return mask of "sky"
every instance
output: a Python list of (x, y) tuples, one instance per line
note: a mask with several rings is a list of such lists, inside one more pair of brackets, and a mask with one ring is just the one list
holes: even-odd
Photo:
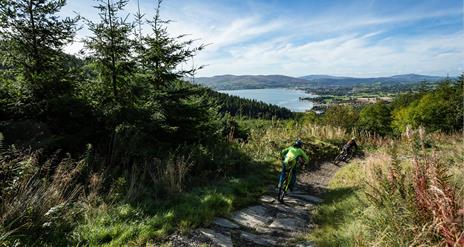
[[(207, 44), (206, 49), (182, 66), (205, 65), (195, 76), (210, 76), (226, 74), (242, 75), (269, 74), (279, 74), (291, 76), (301, 76), (313, 74), (323, 74), (343, 76), (370, 77), (412, 73), (443, 76), (455, 76), (464, 72), (464, 0), (267, 0), (164, 0), (161, 9), (161, 18), (173, 20), (168, 26), (169, 33), (174, 36), (187, 33), (187, 39), (194, 39), (196, 44)], [(98, 17), (95, 0), (68, 0), (66, 5), (62, 10), (61, 16), (73, 16), (77, 13), (86, 18), (97, 21)], [(76, 42), (64, 48), (67, 52), (76, 53), (83, 47), (81, 40), (91, 35), (82, 23), (83, 28), (77, 33)], [(139, 0), (141, 10), (148, 19), (153, 16), (155, 0)], [(137, 0), (129, 0), (126, 9), (127, 13), (135, 13), (137, 9)], [(143, 29), (145, 34), (150, 34), (149, 26), (145, 25)]]

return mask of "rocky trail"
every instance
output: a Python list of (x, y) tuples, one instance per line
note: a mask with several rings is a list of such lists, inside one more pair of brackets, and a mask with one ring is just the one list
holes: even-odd
[(184, 236), (176, 234), (170, 236), (169, 241), (172, 246), (218, 246), (222, 247), (243, 246), (313, 246), (311, 242), (303, 239), (303, 236), (311, 230), (313, 226), (311, 216), (311, 211), (315, 209), (315, 205), (323, 201), (318, 196), (323, 193), (328, 182), (339, 166), (326, 162), (311, 170), (300, 174), (298, 177), (298, 185), (295, 191), (286, 196), (283, 203), (279, 203), (275, 198), (277, 193), (274, 186), (270, 186), (269, 193), (261, 197), (258, 204), (247, 207), (233, 213), (227, 218), (216, 218), (213, 223), (207, 228), (203, 228), (197, 229)]

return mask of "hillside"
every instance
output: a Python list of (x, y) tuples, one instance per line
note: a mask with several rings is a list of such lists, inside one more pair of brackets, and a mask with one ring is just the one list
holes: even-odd
[(238, 76), (234, 75), (217, 75), (219, 76), (207, 77), (203, 77), (195, 78), (195, 82), (217, 90), (251, 89), (272, 88), (287, 88), (304, 87), (308, 86), (308, 81), (300, 78), (291, 77), (282, 75), (242, 75)]
[(396, 75), (388, 77), (375, 77), (367, 78), (345, 77), (341, 77), (325, 75), (310, 75), (301, 77), (299, 78), (304, 79), (310, 81), (312, 85), (320, 87), (327, 86), (352, 86), (360, 84), (371, 84), (375, 83), (388, 84), (411, 84), (418, 83), (424, 81), (433, 82), (438, 81), (444, 79), (444, 77), (423, 75), (413, 74), (403, 74), (401, 75)]
[(388, 84), (410, 84), (419, 83), (423, 81), (434, 82), (444, 79), (444, 77), (413, 74), (404, 74), (402, 75), (396, 75), (388, 77), (378, 77), (364, 78), (348, 77), (325, 75), (309, 75), (297, 78), (288, 76), (280, 75), (221, 75), (210, 77), (203, 77), (195, 78), (194, 82), (217, 90), (253, 89), (270, 88), (300, 88), (321, 87), (344, 86), (352, 86), (362, 84), (371, 84), (375, 83)]

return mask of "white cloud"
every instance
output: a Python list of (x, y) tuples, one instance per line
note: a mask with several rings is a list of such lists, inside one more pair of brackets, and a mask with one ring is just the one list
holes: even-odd
[[(394, 29), (425, 20), (462, 15), (461, 9), (426, 10), (420, 7), (395, 14), (381, 15), (366, 11), (372, 2), (362, 11), (356, 6), (337, 7), (317, 14), (308, 12), (308, 16), (270, 16), (262, 11), (251, 11), (237, 12), (237, 9), (231, 10), (217, 2), (186, 2), (166, 1), (162, 8), (162, 17), (175, 20), (167, 28), (172, 35), (189, 34), (188, 39), (200, 39), (196, 43), (211, 44), (195, 58), (195, 65), (209, 65), (199, 72), (198, 76), (207, 76), (221, 74), (284, 74), (297, 76), (314, 73), (359, 76), (389, 75), (398, 73), (457, 74), (463, 70), (464, 50), (463, 32), (438, 32), (396, 35)], [(90, 7), (94, 1), (87, 0), (71, 1), (66, 10), (68, 14), (76, 10), (88, 18), (96, 18), (95, 10)], [(141, 8), (149, 19), (153, 13), (153, 1), (143, 2)], [(83, 45), (76, 43), (66, 48), (67, 52), (77, 52)], [(136, 10), (136, 1), (129, 1), (128, 9), (132, 12)], [(80, 38), (90, 34), (85, 29), (79, 33)], [(148, 34), (149, 30), (146, 25), (143, 31)]]
[[(464, 47), (462, 40), (462, 33), (458, 33), (448, 36), (430, 36), (406, 40), (394, 39), (389, 39), (372, 44), (368, 39), (374, 34), (362, 35), (352, 35), (305, 43), (301, 45), (282, 44), (278, 42), (272, 42), (241, 47), (234, 50), (234, 59), (224, 58), (215, 60), (203, 71), (204, 75), (221, 74), (283, 74), (299, 76), (307, 74), (332, 74), (354, 76), (380, 76), (401, 73), (422, 73), (443, 75), (445, 73), (456, 74), (463, 67)], [(444, 48), (448, 52), (441, 52)], [(395, 42), (395, 46), (390, 45)]]

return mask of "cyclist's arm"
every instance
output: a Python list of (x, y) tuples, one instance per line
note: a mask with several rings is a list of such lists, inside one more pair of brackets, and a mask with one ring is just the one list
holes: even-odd
[(300, 149), (301, 157), (303, 157), (303, 158), (306, 164), (309, 160), (309, 157), (307, 155), (304, 151)]
[(289, 151), (290, 147), (287, 148), (281, 151), (280, 156), (281, 154), (281, 159), (285, 159), (284, 158)]

